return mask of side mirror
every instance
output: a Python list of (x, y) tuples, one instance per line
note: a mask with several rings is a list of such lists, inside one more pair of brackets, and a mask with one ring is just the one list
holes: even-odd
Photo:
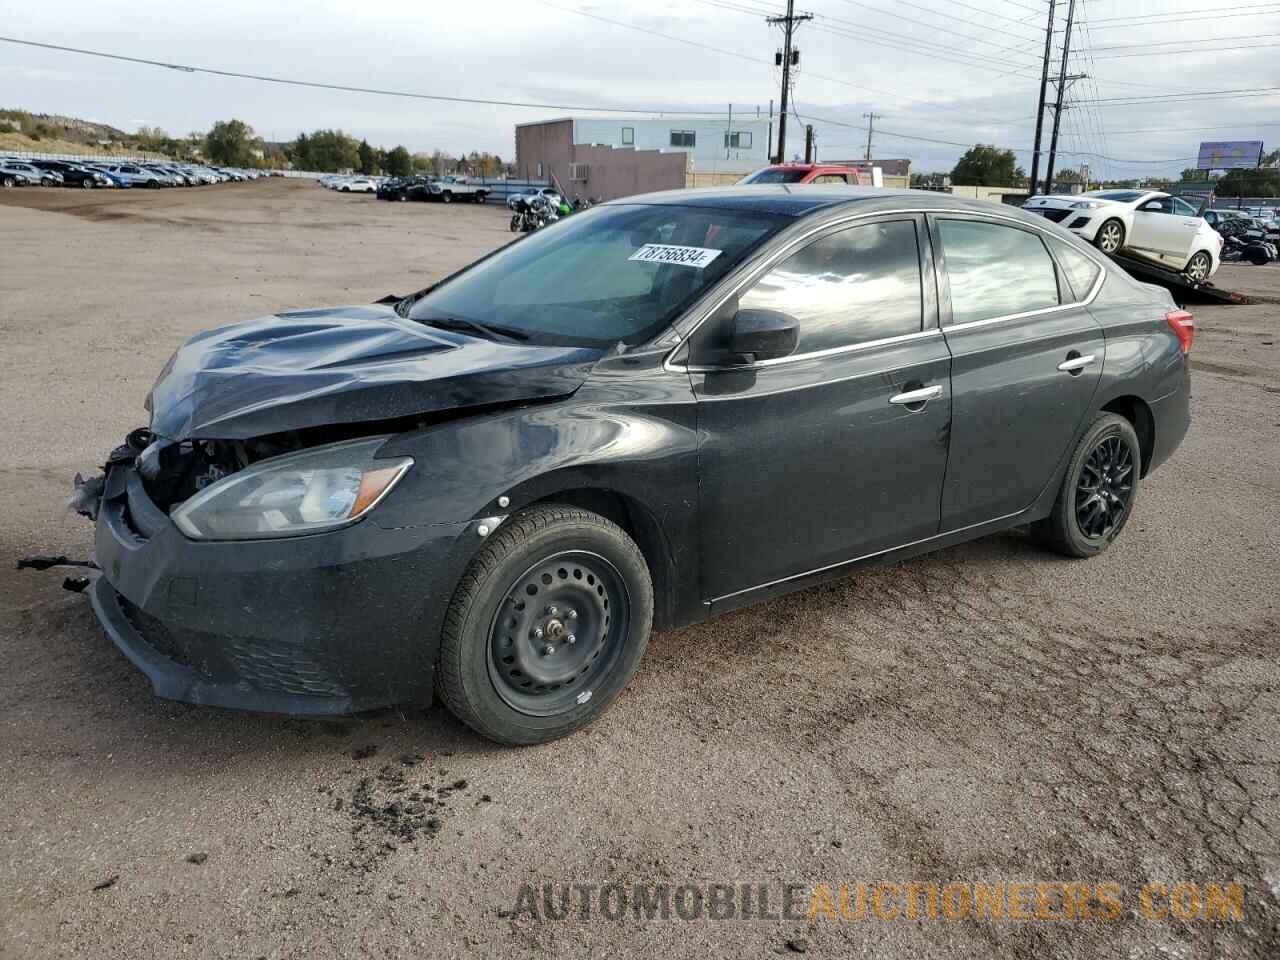
[(793, 317), (782, 312), (764, 309), (741, 309), (733, 317), (730, 324), (728, 349), (744, 362), (748, 363), (788, 356), (794, 352), (798, 344), (799, 322)]

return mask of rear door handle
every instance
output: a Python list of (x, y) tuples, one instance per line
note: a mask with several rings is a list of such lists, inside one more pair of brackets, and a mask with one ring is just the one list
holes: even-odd
[(1067, 359), (1057, 365), (1057, 370), (1065, 372), (1073, 372), (1081, 370), (1095, 361), (1095, 355), (1085, 355)]
[(935, 385), (911, 390), (891, 396), (888, 401), (892, 404), (903, 405), (923, 404), (942, 395), (943, 389), (941, 385)]

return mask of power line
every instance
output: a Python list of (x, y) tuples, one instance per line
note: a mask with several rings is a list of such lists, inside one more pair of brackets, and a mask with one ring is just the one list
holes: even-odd
[(631, 108), (504, 100), (487, 98), (465, 97), (349, 85), (233, 71), (216, 68), (182, 64), (9, 37), (0, 35), (0, 42), (156, 67), (192, 74), (196, 73), (284, 85), (364, 94), (463, 104), (571, 111), (634, 114), (663, 114), (679, 116), (718, 116), (720, 111), (671, 110), (660, 108)]
[(1122, 54), (1113, 54), (1103, 53), (1097, 54), (1097, 59), (1121, 59), (1156, 56), (1166, 56), (1183, 53), (1192, 54), (1202, 54), (1222, 52), (1236, 52), (1257, 49), (1272, 49), (1280, 45), (1279, 43), (1262, 44), (1179, 50), (1164, 50)]
[[(1276, 12), (1276, 8), (1280, 8), (1280, 3), (1269, 2), (1249, 5), (1230, 4), (1217, 7), (1199, 7), (1197, 12), (1206, 18), (1218, 15), (1251, 16), (1263, 16)], [(1115, 16), (1095, 19), (1094, 23), (1098, 24), (1136, 20), (1162, 21), (1171, 16), (1179, 17), (1185, 12), (1180, 10), (1166, 10), (1136, 14)], [(1249, 13), (1245, 11), (1261, 11), (1256, 13)]]

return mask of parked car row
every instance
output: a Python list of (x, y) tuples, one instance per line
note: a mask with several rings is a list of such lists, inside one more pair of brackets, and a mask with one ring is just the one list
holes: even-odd
[(85, 189), (112, 188), (194, 186), (233, 181), (243, 181), (281, 174), (274, 172), (192, 164), (99, 160), (69, 161), (0, 157), (0, 188), (10, 188), (20, 186), (67, 186)]
[(403, 177), (379, 177), (360, 175), (339, 175), (335, 174), (319, 178), (318, 182), (321, 186), (340, 192), (353, 192), (374, 193), (378, 199), (405, 201), (438, 201), (446, 203), (463, 200), (484, 203), (491, 191), (487, 185), (464, 176), (450, 176), (438, 177), (423, 175)]

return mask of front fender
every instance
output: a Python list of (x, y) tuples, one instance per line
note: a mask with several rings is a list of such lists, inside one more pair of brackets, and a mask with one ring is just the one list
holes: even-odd
[[(696, 608), (697, 585), (691, 571), (697, 571), (697, 457), (696, 408), (687, 378), (642, 362), (643, 370), (622, 370), (607, 360), (595, 369), (591, 380), (571, 397), (458, 419), (394, 437), (380, 450), (379, 456), (412, 456), (416, 465), (369, 518), (385, 528), (456, 523), (512, 514), (534, 503), (560, 496), (571, 502), (590, 502), (590, 496), (606, 495), (621, 508), (653, 566), (655, 579), (670, 577), (679, 587), (671, 599), (678, 609)], [(476, 535), (473, 549), (478, 550), (483, 540)]]

